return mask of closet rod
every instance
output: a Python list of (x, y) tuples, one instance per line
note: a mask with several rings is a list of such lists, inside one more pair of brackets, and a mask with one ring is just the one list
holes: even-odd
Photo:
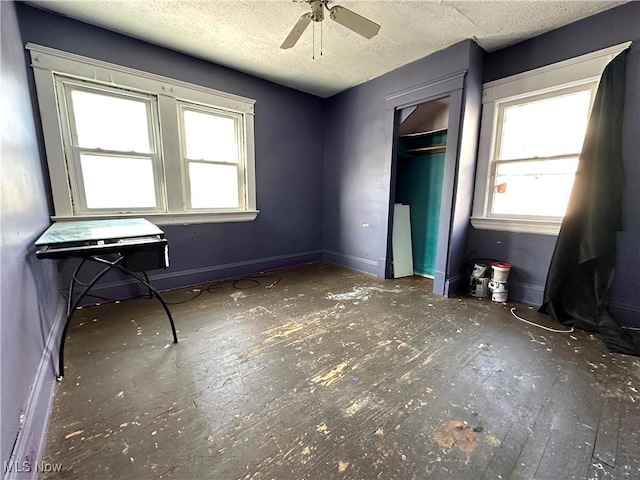
[(416, 148), (412, 149), (408, 149), (403, 152), (403, 154), (425, 153), (443, 151), (447, 148), (445, 144), (440, 144), (442, 145), (436, 145), (425, 147)]
[(446, 126), (445, 128), (432, 130), (429, 131), (412, 133), (404, 134), (399, 135), (399, 137), (405, 137), (403, 138), (410, 137), (408, 138), (415, 137), (419, 137), (438, 134), (446, 133), (447, 129)]

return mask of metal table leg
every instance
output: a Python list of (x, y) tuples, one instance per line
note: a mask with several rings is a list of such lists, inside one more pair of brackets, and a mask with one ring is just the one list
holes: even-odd
[[(59, 351), (58, 374), (57, 378), (60, 382), (64, 375), (64, 350), (68, 327), (73, 314), (79, 305), (81, 301), (99, 280), (109, 271), (114, 268), (132, 277), (142, 284), (146, 286), (149, 291), (150, 297), (153, 293), (158, 299), (162, 305), (169, 319), (173, 338), (173, 344), (178, 343), (177, 335), (173, 318), (167, 305), (157, 290), (149, 282), (145, 272), (145, 279), (128, 269), (120, 265), (124, 260), (126, 256), (120, 255), (117, 259), (112, 261), (96, 256), (84, 257), (73, 273), (70, 283), (69, 294), (67, 301), (67, 315), (61, 338)], [(76, 281), (80, 283), (77, 279), (77, 275), (87, 260), (104, 265), (106, 265), (85, 287), (79, 294), (75, 300), (72, 299)]]
[(75, 284), (77, 280), (77, 276), (80, 270), (85, 263), (87, 259), (91, 259), (91, 257), (84, 258), (74, 272), (71, 278), (67, 303), (67, 312), (66, 321), (64, 326), (60, 343), (57, 381), (63, 380), (64, 372), (64, 350), (68, 327), (73, 314), (79, 305), (82, 299), (90, 290), (105, 274), (119, 263), (125, 259), (121, 256), (113, 262), (107, 262), (110, 264), (100, 271), (85, 287), (74, 301), (72, 301)]
[[(162, 305), (169, 319), (173, 336), (173, 343), (178, 343), (176, 331), (173, 319), (169, 309), (167, 305), (157, 290), (147, 281), (140, 276), (128, 269), (119, 264), (119, 261), (116, 265), (115, 262), (112, 267), (118, 269), (124, 273), (129, 275), (147, 287), (156, 297)], [(112, 263), (107, 260), (102, 259), (98, 257), (90, 257), (90, 260), (100, 263), (107, 264)]]

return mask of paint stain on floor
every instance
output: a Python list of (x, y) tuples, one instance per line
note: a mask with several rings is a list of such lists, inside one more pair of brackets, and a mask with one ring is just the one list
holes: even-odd
[(335, 294), (330, 292), (324, 297), (329, 300), (344, 301), (364, 301), (368, 300), (373, 292), (382, 293), (401, 293), (405, 290), (397, 286), (392, 289), (383, 288), (378, 286), (367, 285), (369, 286), (355, 286), (351, 291), (337, 294)]
[(311, 378), (311, 382), (324, 386), (328, 386), (332, 384), (343, 377), (343, 372), (347, 365), (347, 362), (342, 362), (327, 372), (325, 373), (318, 374)]
[(325, 422), (322, 422), (322, 423), (316, 426), (316, 431), (325, 435), (328, 435), (330, 432)]
[(351, 404), (345, 409), (345, 412), (347, 416), (351, 416), (355, 414), (368, 404), (369, 399), (365, 397), (366, 398), (359, 399), (355, 401)]
[(478, 443), (478, 439), (472, 428), (457, 420), (451, 420), (444, 425), (442, 429), (434, 432), (433, 437), (440, 447), (447, 449), (451, 449), (455, 446), (468, 455), (470, 455), (476, 447)]
[(493, 435), (488, 435), (486, 438), (487, 443), (494, 447), (499, 447), (501, 444), (501, 440), (496, 437)]

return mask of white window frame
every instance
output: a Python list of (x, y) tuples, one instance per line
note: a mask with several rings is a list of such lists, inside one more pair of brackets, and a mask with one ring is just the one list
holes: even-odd
[[(245, 174), (244, 149), (243, 129), (241, 128), (242, 118), (239, 114), (220, 110), (213, 107), (180, 101), (178, 103), (179, 129), (181, 140), (181, 159), (184, 173), (183, 178), (187, 201), (187, 210), (196, 212), (204, 209), (192, 207), (191, 202), (190, 182), (188, 178), (189, 162), (222, 165), (230, 165), (237, 166), (238, 172), (238, 201), (240, 208), (244, 208), (246, 200), (245, 187), (243, 180)], [(237, 163), (232, 163), (221, 161), (193, 159), (187, 157), (186, 133), (184, 123), (184, 111), (191, 111), (204, 113), (234, 119), (235, 133), (239, 146), (238, 159)]]
[(499, 165), (515, 162), (540, 162), (579, 157), (580, 150), (556, 156), (548, 157), (521, 158), (504, 160), (500, 158), (501, 143), (497, 140), (502, 138), (504, 125), (504, 115), (507, 108), (515, 106), (584, 91), (590, 91), (591, 95), (589, 109), (590, 113), (597, 91), (598, 83), (597, 79), (570, 85), (562, 85), (550, 91), (520, 96), (496, 103), (496, 115), (495, 132), (492, 142), (492, 152), (487, 189), (487, 217), (498, 219), (531, 220), (547, 222), (554, 222), (561, 221), (562, 216), (531, 216), (524, 214), (501, 214), (493, 212), (493, 207), (496, 191), (494, 187)]
[[(61, 117), (69, 120), (61, 122), (62, 135), (64, 144), (71, 190), (76, 193), (73, 197), (74, 209), (78, 216), (85, 216), (95, 214), (112, 215), (112, 209), (101, 210), (96, 208), (88, 209), (86, 199), (86, 191), (81, 171), (81, 162), (80, 155), (84, 153), (146, 158), (152, 160), (154, 180), (156, 208), (130, 208), (131, 212), (139, 214), (162, 213), (165, 208), (165, 194), (163, 166), (159, 149), (160, 137), (157, 103), (156, 98), (152, 95), (126, 90), (116, 87), (89, 84), (85, 81), (59, 75), (55, 75), (56, 91), (59, 102)], [(89, 148), (82, 147), (76, 144), (77, 135), (76, 124), (72, 107), (71, 90), (88, 92), (118, 98), (129, 98), (145, 102), (147, 106), (147, 123), (151, 153), (147, 154)]]
[[(257, 217), (255, 169), (254, 122), (255, 100), (133, 69), (29, 43), (25, 46), (30, 52), (39, 106), (55, 211), (53, 221), (112, 218), (143, 217), (159, 225), (174, 224), (251, 221)], [(60, 81), (81, 82), (94, 88), (129, 90), (134, 95), (153, 97), (157, 103), (157, 112), (159, 128), (158, 148), (161, 203), (162, 211), (148, 212), (135, 211), (117, 212), (94, 212), (90, 214), (74, 205), (74, 197), (78, 196), (74, 165), (73, 152), (69, 150), (69, 125), (65, 125), (66, 112), (60, 112), (58, 105), (66, 107), (66, 102), (58, 101)], [(181, 103), (199, 105), (221, 111), (238, 119), (241, 173), (238, 184), (242, 197), (238, 209), (189, 209), (188, 180), (181, 150), (179, 108)]]
[(486, 83), (483, 87), (483, 105), (478, 153), (474, 199), (471, 221), (473, 227), (479, 229), (552, 235), (557, 235), (562, 221), (562, 217), (538, 217), (522, 215), (507, 216), (491, 214), (491, 205), (495, 165), (492, 160), (498, 147), (497, 140), (499, 134), (500, 116), (504, 106), (525, 99), (538, 96), (554, 96), (569, 88), (597, 83), (605, 67), (616, 55), (629, 46), (631, 42), (622, 44), (502, 79)]

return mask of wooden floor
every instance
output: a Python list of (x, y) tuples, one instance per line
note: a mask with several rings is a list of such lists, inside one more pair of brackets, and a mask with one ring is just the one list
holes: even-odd
[[(510, 315), (510, 306), (468, 297), (446, 299), (432, 295), (430, 281), (418, 277), (384, 281), (324, 263), (279, 272), (283, 279), (270, 289), (273, 278), (262, 278), (259, 287), (238, 289), (227, 283), (173, 308), (181, 343), (172, 345), (168, 322), (156, 300), (138, 299), (79, 310), (68, 331), (66, 375), (56, 390), (44, 461), (63, 464), (63, 473), (44, 475), (40, 478), (91, 479), (328, 479), (332, 478), (435, 479), (510, 479), (619, 478), (640, 479), (640, 358), (609, 354), (597, 338), (580, 331), (569, 334), (551, 333), (519, 322)], [(188, 289), (166, 294), (167, 301), (180, 302), (197, 294)], [(537, 321), (548, 321), (524, 305), (516, 305), (519, 313)], [(244, 280), (235, 287), (249, 287), (254, 283)]]

